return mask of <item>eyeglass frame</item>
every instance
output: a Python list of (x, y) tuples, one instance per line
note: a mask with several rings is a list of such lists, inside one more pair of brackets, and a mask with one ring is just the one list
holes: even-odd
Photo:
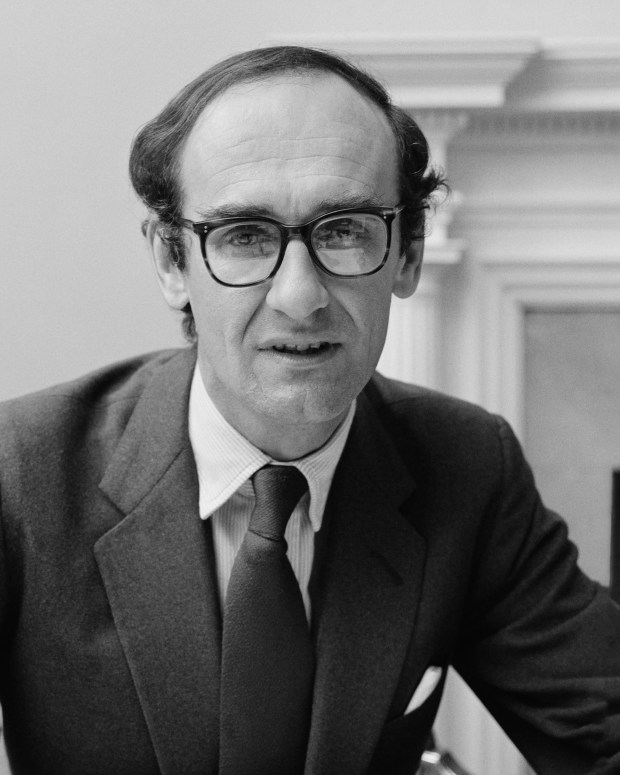
[[(325, 213), (304, 223), (295, 225), (284, 224), (268, 216), (235, 216), (197, 222), (182, 218), (177, 220), (177, 224), (192, 231), (199, 237), (201, 252), (207, 269), (214, 280), (221, 285), (235, 288), (256, 286), (265, 283), (276, 275), (282, 263), (292, 236), (300, 236), (315, 266), (330, 276), (345, 279), (353, 279), (372, 275), (382, 269), (388, 258), (391, 246), (392, 225), (397, 215), (405, 209), (405, 205), (398, 205), (394, 207), (370, 207), (348, 208)], [(210, 231), (228, 224), (241, 223), (248, 221), (257, 221), (273, 224), (278, 230), (281, 237), (280, 251), (275, 264), (268, 276), (260, 280), (247, 283), (234, 284), (219, 279), (212, 270), (207, 256), (206, 239)], [(325, 267), (316, 254), (310, 240), (311, 231), (321, 220), (348, 214), (361, 214), (376, 215), (381, 218), (386, 230), (386, 248), (381, 263), (373, 270), (359, 274), (338, 274)]]

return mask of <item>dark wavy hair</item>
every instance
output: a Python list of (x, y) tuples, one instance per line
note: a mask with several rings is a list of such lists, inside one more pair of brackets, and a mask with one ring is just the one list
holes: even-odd
[[(295, 46), (279, 46), (252, 50), (228, 58), (212, 67), (184, 87), (157, 116), (140, 129), (132, 144), (129, 166), (132, 185), (152, 215), (143, 224), (144, 233), (150, 218), (157, 218), (162, 238), (168, 243), (173, 262), (182, 270), (185, 265), (185, 236), (178, 222), (182, 215), (182, 193), (179, 177), (180, 156), (185, 141), (205, 107), (215, 98), (233, 86), (245, 82), (256, 82), (281, 73), (324, 73), (338, 75), (383, 112), (395, 135), (399, 160), (400, 202), (406, 206), (401, 216), (401, 241), (405, 244), (424, 235), (425, 211), (431, 206), (435, 192), (448, 189), (441, 172), (432, 167), (426, 138), (413, 118), (404, 110), (393, 104), (386, 90), (375, 78), (336, 54), (318, 49)], [(185, 308), (184, 330), (188, 339), (195, 340), (195, 326), (190, 305)]]

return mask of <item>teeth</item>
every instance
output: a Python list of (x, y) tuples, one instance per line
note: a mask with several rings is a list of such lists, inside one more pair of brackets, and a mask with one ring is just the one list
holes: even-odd
[(274, 349), (280, 352), (295, 352), (300, 353), (314, 351), (314, 353), (329, 343), (323, 342), (318, 342), (316, 343), (310, 343), (306, 345), (292, 345), (286, 344), (278, 345), (274, 345)]

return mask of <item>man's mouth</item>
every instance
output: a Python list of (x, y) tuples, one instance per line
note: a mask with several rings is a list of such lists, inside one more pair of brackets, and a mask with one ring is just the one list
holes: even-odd
[(270, 348), (277, 352), (298, 355), (312, 355), (317, 354), (330, 348), (332, 344), (328, 342), (322, 341), (303, 344), (288, 344), (284, 343), (280, 344), (275, 344)]

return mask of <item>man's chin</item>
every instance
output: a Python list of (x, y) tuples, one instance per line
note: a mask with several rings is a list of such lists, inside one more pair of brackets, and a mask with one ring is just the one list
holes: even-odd
[(289, 425), (292, 433), (302, 433), (306, 427), (309, 431), (312, 426), (328, 425), (336, 427), (344, 417), (359, 390), (343, 389), (342, 383), (315, 381), (302, 386), (293, 384), (274, 386), (263, 394), (264, 403), (263, 410), (275, 423), (281, 426)]

